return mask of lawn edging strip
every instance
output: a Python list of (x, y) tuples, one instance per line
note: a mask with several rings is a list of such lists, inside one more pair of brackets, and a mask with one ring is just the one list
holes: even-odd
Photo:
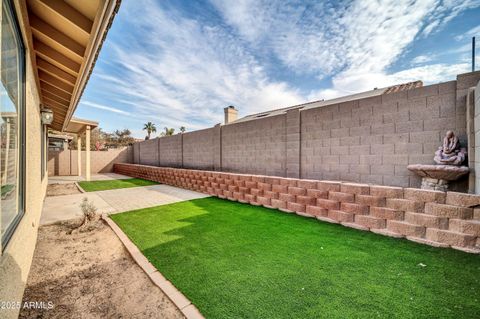
[(153, 266), (137, 247), (111, 218), (107, 214), (103, 214), (102, 219), (107, 223), (117, 236), (139, 267), (143, 270), (154, 284), (162, 290), (165, 294), (178, 308), (187, 319), (204, 319), (204, 317), (190, 300), (187, 298), (169, 281)]
[(81, 187), (79, 183), (75, 181), (74, 183), (78, 190), (82, 193), (86, 193), (86, 191)]

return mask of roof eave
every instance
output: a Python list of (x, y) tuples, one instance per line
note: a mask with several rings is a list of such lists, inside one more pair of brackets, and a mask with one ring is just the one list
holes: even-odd
[(66, 129), (76, 109), (94, 67), (104, 41), (107, 35), (108, 31), (119, 8), (121, 0), (106, 0), (104, 3), (101, 14), (98, 14), (94, 23), (93, 27), (95, 31), (91, 33), (94, 35), (87, 48), (86, 59), (81, 68), (80, 73), (80, 77), (77, 81), (72, 96), (62, 127), (62, 131)]

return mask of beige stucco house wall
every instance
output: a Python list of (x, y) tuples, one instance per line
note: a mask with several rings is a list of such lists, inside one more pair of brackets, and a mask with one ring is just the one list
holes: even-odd
[[(21, 301), (32, 260), (36, 242), (38, 226), (47, 184), (48, 174), (42, 174), (41, 158), (42, 154), (42, 128), (41, 124), (39, 94), (30, 60), (26, 58), (26, 86), (25, 90), (26, 128), (26, 168), (25, 213), (14, 233), (3, 252), (0, 261), (0, 301)], [(17, 318), (19, 309), (4, 310), (0, 311), (0, 318)], [(19, 20), (23, 35), (26, 27)], [(30, 48), (26, 47), (25, 52), (28, 57)], [(17, 17), (21, 14), (17, 9)]]

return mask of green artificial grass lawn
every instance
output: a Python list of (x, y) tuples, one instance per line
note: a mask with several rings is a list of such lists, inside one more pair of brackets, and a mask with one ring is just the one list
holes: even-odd
[(109, 180), (95, 181), (83, 181), (78, 183), (86, 192), (90, 192), (106, 190), (115, 189), (136, 187), (143, 186), (147, 186), (159, 184), (158, 183), (151, 181), (135, 178), (130, 179)]
[(191, 300), (206, 318), (441, 318), (480, 318), (480, 256), (449, 249), (441, 249), (352, 229), (270, 209), (213, 198), (205, 198), (112, 215), (110, 216), (126, 233), (160, 272)]

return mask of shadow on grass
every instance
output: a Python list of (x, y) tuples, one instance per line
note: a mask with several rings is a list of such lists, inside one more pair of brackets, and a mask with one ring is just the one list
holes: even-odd
[(206, 317), (219, 318), (243, 317), (262, 318), (332, 318), (409, 317), (414, 318), (451, 317), (474, 318), (480, 311), (480, 257), (449, 249), (440, 249), (352, 229), (270, 209), (213, 198), (205, 198), (115, 215), (114, 219), (156, 267), (195, 304)]

